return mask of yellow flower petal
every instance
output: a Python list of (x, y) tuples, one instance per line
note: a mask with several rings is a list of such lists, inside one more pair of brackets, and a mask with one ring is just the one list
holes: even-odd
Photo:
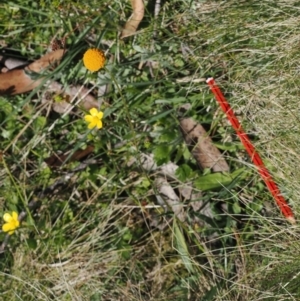
[(104, 118), (103, 117), (103, 112), (100, 111), (98, 112), (96, 117), (100, 119)]
[(93, 109), (89, 109), (91, 110), (89, 111), (92, 116), (97, 116), (98, 112), (99, 111), (95, 108), (91, 108)]
[(14, 220), (18, 220), (18, 213), (14, 211), (12, 213), (12, 217)]
[(102, 127), (102, 121), (101, 120), (97, 120), (97, 121), (96, 125), (98, 129), (101, 129)]
[(5, 232), (14, 231), (15, 230), (15, 226), (14, 228), (11, 223), (5, 223), (4, 225), (3, 223), (2, 230)]
[(86, 115), (84, 118), (86, 122), (90, 122), (88, 123), (92, 122), (92, 121), (94, 117), (90, 115)]
[(8, 213), (5, 213), (3, 216), (3, 220), (8, 223), (14, 218)]
[(97, 126), (98, 120), (96, 117), (92, 117), (94, 118), (92, 119), (89, 126), (87, 127), (91, 129)]
[(17, 219), (14, 223), (15, 228), (18, 228), (20, 225), (20, 223)]

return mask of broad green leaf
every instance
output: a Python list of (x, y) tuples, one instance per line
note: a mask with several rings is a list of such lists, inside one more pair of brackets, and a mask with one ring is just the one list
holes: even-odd
[(159, 141), (162, 143), (168, 143), (172, 141), (178, 137), (178, 133), (174, 131), (170, 131), (172, 130), (168, 131), (167, 131), (163, 133), (162, 134), (159, 138)]
[(196, 179), (194, 183), (195, 187), (203, 191), (217, 189), (219, 189), (230, 184), (235, 180), (239, 179), (240, 180), (244, 178), (245, 178), (248, 173), (246, 172), (245, 168), (241, 168), (230, 174), (231, 173), (213, 173), (202, 176), (201, 176), (197, 179)]
[(34, 128), (36, 131), (41, 129), (45, 127), (43, 126), (45, 126), (47, 121), (45, 117), (41, 116), (39, 116), (34, 120), (33, 124)]
[(170, 158), (170, 147), (167, 145), (159, 145), (157, 146), (156, 146), (153, 152), (154, 152), (154, 158), (155, 162), (159, 165), (169, 162)]
[(235, 203), (234, 201), (232, 208), (234, 213), (236, 214), (240, 214), (241, 212), (241, 208), (238, 203), (237, 200)]
[(193, 172), (193, 170), (186, 164), (182, 164), (184, 165), (178, 166), (180, 167), (176, 169), (175, 174), (180, 181), (184, 182), (192, 176)]

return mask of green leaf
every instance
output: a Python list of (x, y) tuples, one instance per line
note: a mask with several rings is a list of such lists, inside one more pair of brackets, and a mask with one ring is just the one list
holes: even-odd
[(163, 143), (167, 143), (172, 141), (178, 137), (177, 133), (174, 131), (168, 131), (164, 132), (159, 138), (159, 141)]
[(147, 53), (148, 50), (145, 48), (143, 48), (137, 45), (133, 45), (133, 49), (140, 53)]
[(173, 97), (175, 98), (165, 99), (159, 99), (155, 100), (155, 103), (158, 104), (174, 104), (179, 103), (186, 102), (186, 97)]
[(101, 294), (98, 292), (97, 292), (90, 297), (90, 301), (101, 301), (102, 299), (101, 298)]
[(184, 145), (183, 154), (183, 158), (186, 160), (190, 160), (192, 156), (191, 153), (186, 145)]
[(227, 143), (221, 142), (223, 143), (217, 142), (212, 143), (219, 149), (221, 150), (234, 151), (240, 150), (244, 149), (244, 145), (243, 147), (242, 143), (237, 142), (233, 143)]
[(176, 59), (175, 62), (174, 61), (176, 67), (183, 67), (184, 65), (184, 61), (181, 59)]
[(142, 182), (141, 183), (142, 187), (145, 188), (149, 188), (151, 184), (148, 178), (143, 178)]
[(15, 192), (11, 191), (10, 192), (8, 197), (7, 195), (7, 201), (11, 204), (17, 205), (19, 200), (19, 198), (17, 194)]
[(183, 182), (184, 182), (188, 179), (193, 175), (193, 171), (187, 164), (183, 164), (183, 165), (176, 169), (175, 174), (178, 179)]
[(237, 200), (235, 203), (234, 201), (232, 208), (234, 213), (236, 214), (240, 214), (241, 212), (241, 208), (238, 203)]
[(2, 99), (0, 99), (0, 111), (6, 113), (4, 114), (9, 115), (13, 112), (13, 108), (11, 104), (6, 101)]
[(155, 162), (159, 165), (161, 165), (170, 161), (170, 147), (167, 145), (158, 145), (154, 150), (154, 158)]
[(249, 204), (249, 206), (252, 210), (256, 212), (260, 212), (263, 208), (263, 205), (261, 204), (255, 203), (253, 202)]
[(28, 238), (26, 241), (28, 246), (30, 249), (34, 249), (34, 251), (37, 247), (37, 242), (36, 240), (32, 238)]
[(187, 270), (191, 273), (195, 272), (192, 259), (189, 253), (185, 238), (184, 237), (182, 233), (182, 231), (177, 224), (176, 219), (174, 219), (174, 237), (176, 245), (177, 251), (179, 254), (181, 258), (183, 263)]
[(231, 173), (213, 173), (205, 175), (206, 176), (201, 176), (197, 179), (196, 179), (194, 183), (195, 187), (203, 191), (223, 188), (225, 186), (229, 185), (234, 181), (238, 179), (239, 180), (244, 179), (247, 175), (248, 174), (245, 169), (246, 168), (241, 168), (230, 174)]
[(150, 124), (157, 121), (158, 120), (164, 118), (162, 117), (168, 116), (172, 111), (173, 113), (173, 109), (169, 109), (171, 110), (164, 111), (155, 115), (146, 122), (148, 124)]
[(122, 237), (124, 241), (129, 242), (132, 238), (132, 234), (129, 229), (130, 228), (125, 227), (123, 231), (124, 231), (123, 236), (124, 237)]
[(39, 130), (43, 128), (44, 128), (44, 127), (46, 124), (47, 120), (46, 118), (42, 116), (39, 116), (34, 120), (33, 125), (35, 130)]
[(215, 297), (218, 292), (218, 288), (217, 286), (213, 286), (205, 295), (202, 299), (202, 300), (209, 301), (216, 300)]

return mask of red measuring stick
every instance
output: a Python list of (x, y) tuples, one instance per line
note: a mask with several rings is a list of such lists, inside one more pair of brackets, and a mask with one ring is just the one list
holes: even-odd
[(265, 166), (261, 158), (255, 149), (249, 138), (242, 128), (239, 122), (232, 109), (219, 88), (216, 84), (213, 78), (208, 78), (206, 81), (219, 104), (226, 115), (232, 126), (236, 132), (239, 138), (243, 144), (251, 159), (257, 168), (261, 176), (269, 190), (273, 196), (276, 202), (282, 213), (286, 218), (287, 220), (293, 224), (296, 223), (293, 212), (280, 192), (279, 188), (273, 180), (271, 175)]

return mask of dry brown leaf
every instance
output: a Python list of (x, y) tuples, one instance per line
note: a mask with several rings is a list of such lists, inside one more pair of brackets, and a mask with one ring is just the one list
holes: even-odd
[(131, 0), (131, 3), (133, 11), (132, 15), (126, 23), (121, 33), (121, 39), (133, 35), (136, 31), (138, 27), (144, 16), (144, 5), (143, 0)]
[(35, 61), (29, 65), (24, 69), (26, 69), (30, 71), (36, 72), (38, 73), (42, 71), (50, 65), (52, 65), (56, 62), (60, 61), (66, 51), (63, 49), (58, 49), (58, 50), (48, 53), (39, 59)]
[(64, 50), (60, 49), (45, 55), (39, 59), (25, 67), (24, 69), (16, 69), (10, 70), (5, 73), (0, 73), (0, 95), (4, 95), (6, 94), (11, 95), (18, 94), (30, 91), (38, 86), (42, 83), (43, 77), (36, 80), (31, 79), (29, 75), (26, 74), (26, 72), (34, 72), (38, 73), (42, 71), (50, 65), (54, 64), (55, 62), (60, 61), (62, 57), (65, 52)]
[(213, 144), (211, 139), (203, 127), (192, 119), (190, 118), (185, 118), (180, 121), (180, 125), (186, 142), (188, 146), (193, 146), (192, 153), (198, 164), (203, 168), (211, 168), (215, 172), (229, 172), (229, 167), (227, 163), (220, 152)]

